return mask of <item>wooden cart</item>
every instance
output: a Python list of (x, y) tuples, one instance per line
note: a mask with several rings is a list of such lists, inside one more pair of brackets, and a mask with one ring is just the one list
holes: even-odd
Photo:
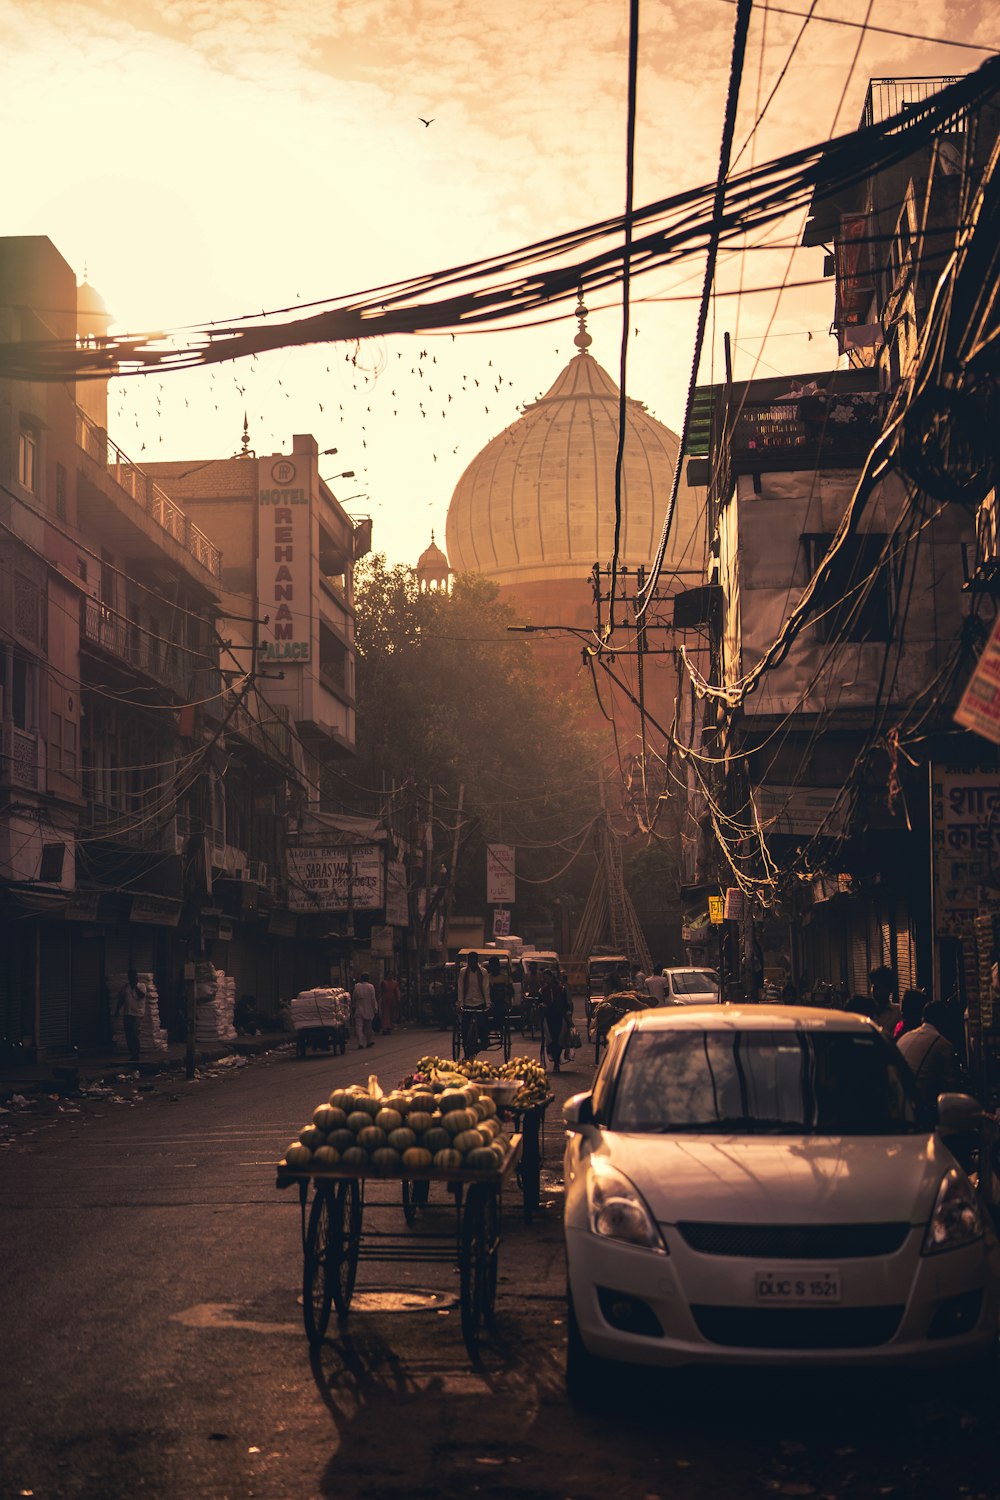
[[(497, 1284), (502, 1191), (521, 1157), (521, 1136), (514, 1136), (504, 1162), (493, 1172), (430, 1168), (408, 1172), (401, 1178), (343, 1167), (327, 1171), (293, 1170), (280, 1162), (277, 1171), (277, 1187), (299, 1186), (303, 1259), (303, 1312), (306, 1335), (314, 1348), (324, 1340), (333, 1307), (342, 1323), (347, 1319), (360, 1261), (458, 1265), (460, 1276), (461, 1329), (467, 1348), (474, 1353), (482, 1326), (492, 1324)], [(455, 1226), (451, 1232), (413, 1231), (416, 1205), (424, 1195), (422, 1184), (443, 1183), (454, 1200)], [(365, 1202), (365, 1187), (370, 1180), (381, 1182), (401, 1181), (405, 1228), (384, 1230), (365, 1223), (366, 1211), (398, 1212), (394, 1204)]]

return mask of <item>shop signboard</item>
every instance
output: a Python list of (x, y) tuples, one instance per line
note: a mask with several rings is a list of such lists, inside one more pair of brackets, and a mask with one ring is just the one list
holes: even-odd
[(257, 582), (260, 613), (268, 622), (258, 626), (262, 664), (306, 662), (310, 659), (312, 626), (311, 573), (312, 480), (308, 455), (298, 454), (294, 456), (272, 456), (258, 460), (258, 545)]
[(936, 937), (960, 936), (963, 924), (986, 912), (1000, 913), (1000, 769), (993, 767), (969, 768), (937, 763), (932, 767), (932, 789), (931, 796), (935, 931)]
[(494, 906), (515, 902), (515, 847), (504, 844), (488, 844), (487, 849), (486, 894), (487, 904)]
[(724, 921), (724, 899), (720, 896), (708, 896), (708, 903), (709, 921), (711, 925), (721, 925)]
[(759, 825), (765, 835), (814, 836), (821, 833), (825, 836), (834, 837), (847, 833), (853, 798), (841, 788), (768, 785), (754, 787), (753, 797)]
[[(383, 851), (380, 845), (329, 846), (313, 845), (287, 849), (289, 897), (289, 909), (298, 912), (338, 912), (376, 910), (383, 907)], [(348, 877), (352, 898), (348, 901)]]
[(955, 713), (956, 721), (992, 743), (1000, 745), (1000, 615), (998, 615), (985, 646), (978, 660)]
[(745, 895), (741, 888), (735, 887), (726, 889), (724, 913), (725, 920), (742, 921), (745, 915)]

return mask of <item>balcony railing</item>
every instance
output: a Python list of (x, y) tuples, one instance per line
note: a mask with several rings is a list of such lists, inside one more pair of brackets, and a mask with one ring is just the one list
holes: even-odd
[(908, 77), (871, 79), (860, 123), (862, 128), (881, 123), (895, 115), (902, 113), (909, 106), (921, 103), (947, 86), (958, 81), (957, 76), (940, 76), (936, 77)]
[(103, 465), (114, 482), (124, 491), (169, 535), (217, 580), (221, 580), (221, 552), (152, 478), (126, 456), (108, 436), (106, 430), (96, 425), (78, 408), (76, 414), (76, 444), (98, 463)]
[(81, 605), (81, 636), (124, 663), (172, 689), (178, 696), (187, 697), (192, 684), (193, 663), (190, 654), (182, 648), (167, 643), (102, 605), (98, 600), (86, 598)]

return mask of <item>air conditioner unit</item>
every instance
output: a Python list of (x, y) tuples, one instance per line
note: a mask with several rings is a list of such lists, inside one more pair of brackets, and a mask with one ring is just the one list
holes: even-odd
[(249, 864), (249, 879), (259, 886), (267, 888), (268, 883), (268, 870), (266, 862), (259, 860), (250, 859)]

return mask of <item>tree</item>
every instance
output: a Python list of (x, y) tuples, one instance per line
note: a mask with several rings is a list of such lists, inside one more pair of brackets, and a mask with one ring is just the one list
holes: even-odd
[(384, 556), (369, 556), (356, 572), (357, 760), (370, 787), (385, 794), (393, 786), (417, 824), (424, 822), (433, 800), (432, 859), (449, 867), (460, 786), (465, 792), (458, 869), (447, 871), (468, 910), (485, 907), (485, 843), (495, 841), (516, 844), (518, 851), (518, 918), (540, 922), (550, 919), (555, 903), (581, 904), (593, 870), (589, 829), (599, 807), (600, 748), (573, 700), (554, 695), (535, 662), (530, 642), (507, 629), (519, 619), (498, 597), (496, 586), (476, 574), (458, 577), (451, 592), (420, 592), (409, 567), (388, 567)]

